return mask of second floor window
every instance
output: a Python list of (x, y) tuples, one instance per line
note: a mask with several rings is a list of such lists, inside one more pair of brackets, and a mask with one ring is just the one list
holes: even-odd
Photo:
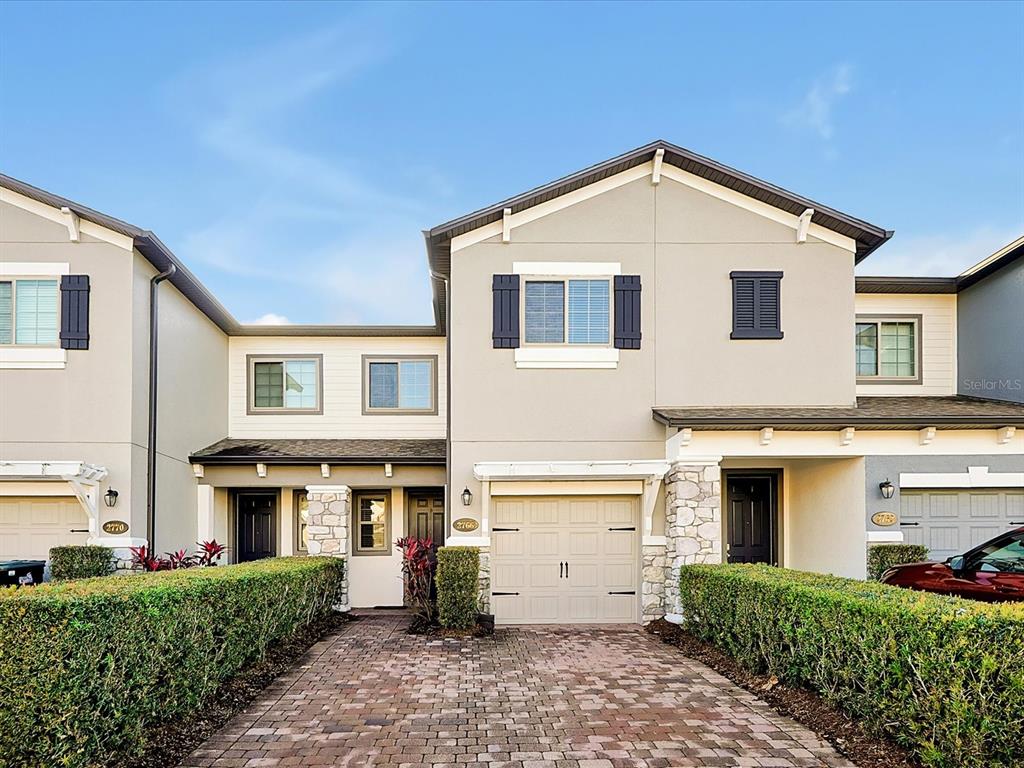
[(15, 279), (0, 281), (0, 345), (56, 346), (58, 342), (59, 320), (58, 281), (53, 279)]
[(919, 383), (919, 361), (920, 342), (919, 335), (919, 321), (915, 318), (857, 318), (855, 348), (857, 377), (863, 383), (884, 382)]
[(524, 315), (526, 344), (588, 344), (609, 345), (610, 305), (609, 281), (605, 279), (570, 279), (563, 280), (526, 281)]
[(322, 412), (320, 396), (321, 358), (317, 356), (280, 358), (266, 357), (249, 357), (249, 413), (278, 412), (317, 413)]
[(364, 413), (437, 413), (436, 390), (436, 357), (424, 357), (388, 358), (366, 357), (364, 361)]

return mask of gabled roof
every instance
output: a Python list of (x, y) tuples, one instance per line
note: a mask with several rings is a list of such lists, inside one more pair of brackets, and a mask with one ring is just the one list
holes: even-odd
[(885, 276), (858, 276), (855, 280), (857, 293), (865, 294), (878, 293), (901, 294), (945, 294), (958, 293), (992, 274), (997, 272), (1024, 256), (1024, 236), (1021, 236), (955, 277), (907, 277)]
[(658, 140), (495, 204), (444, 223), (425, 232), (429, 261), (433, 273), (449, 275), (451, 241), (454, 237), (502, 219), (504, 209), (509, 208), (516, 213), (627, 170), (651, 161), (659, 149), (664, 151), (663, 162), (797, 216), (809, 208), (814, 208), (812, 222), (856, 240), (856, 262), (861, 261), (892, 236), (892, 232), (866, 222), (663, 140)]
[(898, 396), (857, 397), (855, 408), (807, 407), (657, 407), (652, 409), (655, 420), (672, 427), (702, 430), (750, 430), (771, 427), (783, 430), (810, 431), (836, 430), (850, 427), (878, 430), (937, 428), (950, 430), (1013, 427), (1024, 428), (1024, 404), (959, 396)]
[(440, 336), (444, 334), (444, 285), (442, 280), (432, 279), (435, 324), (410, 326), (390, 325), (358, 326), (314, 325), (241, 325), (199, 280), (154, 233), (1, 173), (0, 186), (36, 201), (58, 209), (67, 208), (83, 219), (131, 239), (135, 248), (158, 270), (164, 272), (172, 263), (177, 271), (168, 279), (185, 297), (223, 331), (230, 335), (263, 336)]

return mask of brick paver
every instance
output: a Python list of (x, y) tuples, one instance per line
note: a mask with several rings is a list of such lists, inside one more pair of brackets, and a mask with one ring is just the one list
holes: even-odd
[(795, 766), (854, 767), (817, 736), (698, 662), (686, 658), (637, 627), (501, 627), (491, 639), (422, 638), (404, 633), (408, 619), (401, 614), (373, 612), (313, 647), (293, 669), (279, 678), (251, 708), (233, 720), (182, 763), (183, 768), (282, 766), (475, 766), (479, 768), (606, 768), (688, 766), (790, 767)]

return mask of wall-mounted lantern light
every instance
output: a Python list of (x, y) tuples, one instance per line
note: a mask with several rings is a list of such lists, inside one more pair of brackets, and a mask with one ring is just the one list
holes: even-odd
[(467, 487), (462, 491), (461, 497), (463, 505), (468, 507), (472, 504), (473, 496), (472, 492)]
[(888, 478), (879, 484), (879, 489), (883, 498), (888, 499), (892, 499), (895, 492), (895, 487)]
[(118, 491), (114, 490), (113, 488), (109, 488), (104, 495), (104, 502), (107, 507), (111, 508), (115, 506), (119, 495)]

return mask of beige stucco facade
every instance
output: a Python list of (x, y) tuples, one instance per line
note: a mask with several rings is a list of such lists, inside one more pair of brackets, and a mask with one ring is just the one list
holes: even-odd
[[(7, 347), (0, 359), (0, 458), (6, 461), (80, 461), (107, 469), (98, 493), (114, 488), (119, 494), (115, 508), (98, 503), (98, 527), (109, 520), (122, 520), (130, 526), (126, 533), (112, 538), (98, 530), (97, 543), (138, 544), (146, 538), (146, 465), (148, 409), (149, 279), (157, 272), (125, 236), (92, 228), (94, 235), (82, 230), (76, 243), (53, 211), (6, 190), (0, 205), (0, 262), (9, 278), (49, 269), (49, 274), (84, 274), (90, 277), (89, 349), (63, 351), (63, 367), (39, 368), (16, 360), (20, 349)], [(196, 533), (194, 480), (188, 462), (188, 453), (225, 435), (227, 422), (227, 336), (168, 282), (160, 286), (160, 342), (157, 497), (158, 510), (157, 547), (162, 550), (194, 546)], [(73, 493), (66, 483), (47, 481), (44, 487), (65, 496)], [(0, 481), (0, 494), (17, 489)]]

